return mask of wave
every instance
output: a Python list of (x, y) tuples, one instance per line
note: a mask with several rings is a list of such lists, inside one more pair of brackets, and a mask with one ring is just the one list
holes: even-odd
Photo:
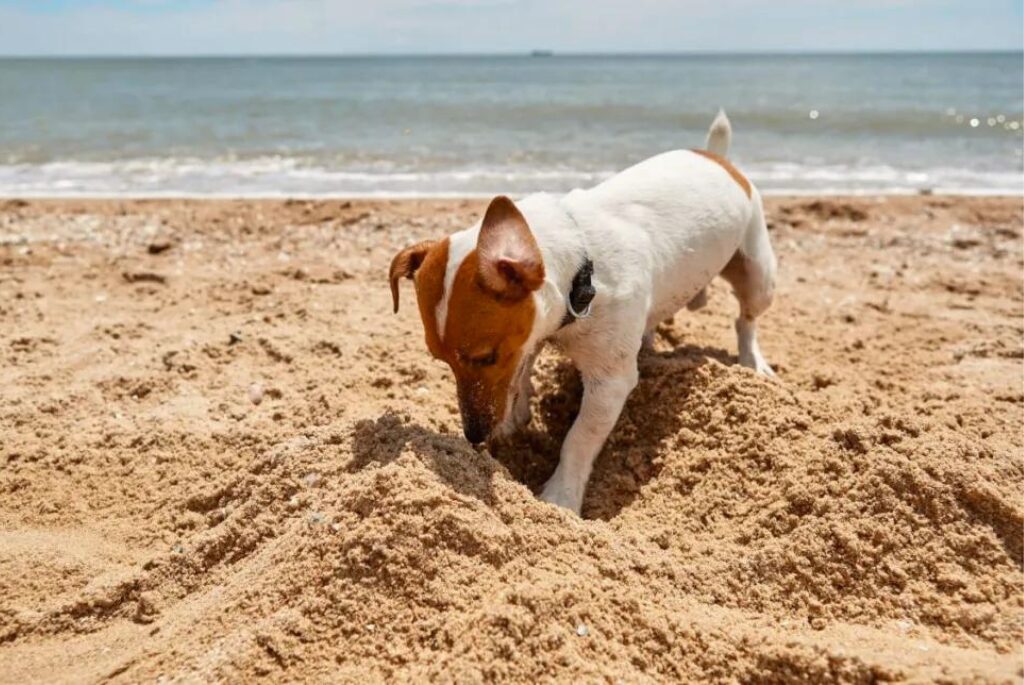
[[(564, 167), (495, 166), (422, 170), (377, 164), (370, 168), (333, 168), (286, 156), (270, 156), (244, 160), (207, 160), (195, 158), (149, 158), (107, 162), (69, 160), (39, 164), (0, 164), (0, 195), (32, 197), (182, 197), (359, 197), (363, 196), (422, 197), (482, 196), (500, 193), (526, 193), (540, 190), (561, 191), (593, 185), (615, 173), (616, 169), (583, 169)], [(758, 162), (740, 165), (765, 194), (883, 194), (928, 191), (944, 193), (979, 194), (1024, 194), (1024, 172), (1020, 169), (987, 170), (948, 167), (902, 168), (881, 164), (799, 164), (787, 162)]]

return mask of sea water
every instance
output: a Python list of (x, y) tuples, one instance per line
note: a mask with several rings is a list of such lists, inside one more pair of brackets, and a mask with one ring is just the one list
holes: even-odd
[(475, 195), (569, 189), (593, 184), (618, 170), (663, 150), (702, 146), (707, 127), (720, 106), (727, 110), (734, 128), (732, 159), (766, 193), (885, 193), (904, 192), (1021, 193), (1024, 182), (1024, 55), (1015, 53), (841, 55), (332, 57), (278, 58), (0, 59), (0, 195), (49, 196), (90, 195), (334, 196)]

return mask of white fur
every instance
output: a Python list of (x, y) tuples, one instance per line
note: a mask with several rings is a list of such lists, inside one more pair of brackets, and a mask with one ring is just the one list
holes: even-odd
[[(559, 465), (543, 489), (540, 498), (579, 513), (592, 465), (638, 379), (637, 358), (644, 336), (691, 301), (699, 301), (704, 288), (739, 252), (744, 269), (733, 285), (742, 308), (737, 331), (741, 363), (769, 376), (772, 372), (758, 348), (754, 320), (771, 302), (775, 265), (758, 192), (753, 188), (751, 198), (719, 163), (689, 150), (662, 153), (627, 169), (595, 187), (559, 195), (538, 193), (516, 202), (540, 245), (546, 272), (546, 283), (534, 293), (537, 315), (509, 399), (507, 413), (494, 432), (500, 435), (529, 422), (530, 371), (536, 354), (546, 340), (560, 345), (580, 371), (585, 386), (581, 409), (562, 446)], [(591, 316), (560, 329), (570, 283), (586, 256), (593, 261), (596, 293)], [(446, 294), (459, 266), (476, 244), (480, 224), (450, 236)], [(731, 136), (728, 120), (721, 111), (709, 131), (708, 144), (718, 154), (726, 154)], [(441, 331), (447, 311), (447, 293), (438, 306), (438, 324)]]
[(731, 126), (724, 110), (720, 109), (710, 127), (706, 138), (705, 149), (722, 157), (726, 157), (731, 144)]

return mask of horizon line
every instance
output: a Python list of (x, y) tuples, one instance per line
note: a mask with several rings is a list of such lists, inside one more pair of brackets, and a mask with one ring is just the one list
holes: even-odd
[(0, 54), (0, 59), (197, 59), (276, 59), (281, 58), (304, 59), (428, 58), (501, 57), (528, 57), (542, 60), (563, 57), (679, 57), (782, 56), (874, 56), (1023, 54), (1022, 48), (895, 49), (833, 50), (723, 50), (637, 51), (561, 51), (544, 48), (515, 51), (485, 52), (326, 52), (208, 53), (20, 53)]

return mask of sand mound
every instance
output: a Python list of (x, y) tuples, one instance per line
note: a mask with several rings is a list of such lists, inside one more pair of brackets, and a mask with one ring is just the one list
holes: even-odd
[[(718, 325), (727, 340), (729, 301), (719, 288), (708, 311), (663, 328), (655, 351), (641, 359), (641, 380), (596, 467), (582, 520), (537, 501), (531, 493), (553, 469), (560, 441), (578, 408), (580, 385), (572, 368), (553, 352), (540, 359), (531, 430), (488, 454), (461, 440), (447, 374), (425, 359), (412, 314), (388, 321), (385, 288), (364, 303), (366, 288), (388, 245), (363, 266), (353, 257), (327, 292), (276, 264), (280, 240), (268, 229), (267, 269), (205, 283), (197, 267), (178, 266), (199, 281), (176, 293), (173, 267), (163, 282), (121, 280), (124, 264), (113, 264), (106, 288), (142, 302), (121, 321), (96, 321), (65, 332), (31, 330), (3, 343), (24, 373), (4, 418), (0, 559), (0, 680), (236, 681), (264, 675), (277, 680), (491, 682), (591, 681), (645, 683), (705, 680), (750, 682), (1011, 681), (1020, 677), (1023, 516), (1018, 436), (1004, 429), (1019, 418), (1019, 397), (986, 374), (953, 391), (949, 374), (914, 385), (913, 377), (935, 372), (910, 350), (905, 371), (831, 362), (793, 371), (798, 352), (814, 348), (800, 322), (773, 340), (784, 382), (769, 382), (737, 367), (717, 342), (707, 331)], [(850, 201), (834, 212), (815, 203), (806, 216), (864, 223), (875, 208)], [(1000, 330), (974, 347), (1020, 371)], [(373, 243), (378, 223), (367, 213), (356, 225), (345, 255)], [(778, 318), (801, 315), (815, 301), (794, 299)], [(838, 316), (900, 318), (868, 306)], [(304, 236), (288, 250), (322, 250), (315, 237)], [(70, 308), (94, 297), (57, 289)], [(31, 292), (34, 266), (25, 265), (19, 289)], [(338, 317), (355, 322), (349, 333), (336, 333)], [(256, 382), (262, 401), (253, 405), (248, 388)], [(214, 255), (238, 250), (227, 241)], [(787, 264), (792, 275), (813, 269)], [(142, 260), (165, 259), (164, 249)]]

